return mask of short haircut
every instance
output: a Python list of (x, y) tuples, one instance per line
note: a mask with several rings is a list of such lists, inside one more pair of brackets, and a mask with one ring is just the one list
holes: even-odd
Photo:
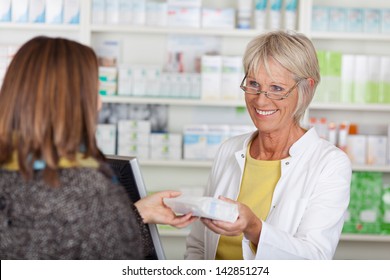
[(37, 160), (45, 161), (44, 176), (46, 182), (56, 185), (58, 177), (59, 161), (61, 157), (71, 160), (75, 160), (77, 154), (81, 152), (87, 157), (103, 160), (104, 156), (97, 147), (95, 135), (97, 117), (98, 87), (98, 65), (96, 55), (90, 47), (81, 44), (64, 38), (52, 38), (41, 36), (30, 40), (20, 47), (10, 64), (6, 73), (0, 92), (0, 165), (9, 162), (14, 152), (16, 152), (20, 172), (27, 179), (31, 179), (33, 174), (33, 163)]
[[(293, 78), (296, 82), (302, 80), (298, 86), (298, 101), (294, 116), (295, 121), (299, 122), (302, 118), (314, 95), (316, 87), (320, 81), (320, 77), (318, 61), (316, 51), (311, 41), (304, 34), (288, 31), (273, 31), (258, 36), (251, 40), (247, 46), (243, 59), (243, 65), (245, 73), (255, 74), (260, 67), (264, 67), (269, 72), (268, 60), (272, 58), (291, 73)], [(314, 79), (314, 85), (312, 88), (309, 82), (303, 80), (309, 78)]]

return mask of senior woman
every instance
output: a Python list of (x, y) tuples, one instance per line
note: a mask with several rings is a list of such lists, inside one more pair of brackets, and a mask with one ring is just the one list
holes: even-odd
[(348, 206), (351, 175), (351, 165), (347, 155), (330, 143), (319, 137), (314, 128), (307, 130), (300, 125), (300, 121), (312, 99), (320, 79), (318, 62), (315, 49), (311, 41), (303, 34), (280, 31), (275, 31), (255, 37), (248, 45), (243, 58), (245, 76), (241, 85), (245, 98), (247, 110), (257, 130), (253, 133), (233, 137), (223, 144), (216, 156), (204, 195), (218, 197), (223, 200), (239, 204), (239, 217), (234, 223), (212, 220), (203, 218), (195, 223), (187, 240), (186, 259), (332, 259), (338, 243), (344, 220), (344, 215)]

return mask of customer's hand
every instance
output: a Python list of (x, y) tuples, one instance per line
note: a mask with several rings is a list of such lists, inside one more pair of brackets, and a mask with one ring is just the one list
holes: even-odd
[(243, 233), (245, 237), (249, 240), (255, 245), (257, 245), (259, 240), (262, 226), (262, 222), (253, 212), (249, 207), (244, 204), (235, 201), (221, 196), (218, 198), (229, 203), (234, 203), (238, 205), (238, 209), (239, 213), (238, 219), (233, 223), (221, 221), (213, 220), (205, 218), (201, 218), (201, 220), (208, 228), (214, 232), (222, 235), (231, 236), (237, 236)]
[(191, 213), (184, 215), (177, 215), (168, 207), (163, 203), (163, 198), (171, 198), (179, 196), (182, 193), (175, 191), (161, 191), (145, 197), (135, 203), (136, 208), (137, 207), (138, 211), (143, 219), (144, 223), (161, 224), (165, 224), (180, 228), (186, 227), (197, 219), (196, 217), (193, 217)]

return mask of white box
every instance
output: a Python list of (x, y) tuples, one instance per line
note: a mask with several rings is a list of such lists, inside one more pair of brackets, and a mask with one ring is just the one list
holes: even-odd
[(106, 12), (105, 4), (105, 0), (92, 0), (92, 12), (91, 19), (93, 24), (101, 24), (105, 23), (105, 17), (106, 19), (105, 10)]
[(347, 54), (343, 54), (342, 56), (341, 81), (341, 88), (340, 101), (344, 103), (351, 103), (353, 100), (353, 92), (354, 78), (355, 56), (353, 55)]
[(353, 99), (355, 103), (365, 103), (366, 95), (366, 90), (368, 78), (368, 56), (364, 55), (356, 55), (355, 57), (354, 72), (354, 86)]
[(183, 130), (184, 136), (183, 135), (184, 156), (183, 154), (184, 159), (206, 160), (207, 135), (207, 125), (185, 125)]
[(104, 154), (109, 155), (115, 155), (116, 153), (116, 125), (114, 124), (98, 124), (97, 127), (96, 136), (97, 144), (99, 148)]
[(218, 9), (210, 8), (203, 8), (202, 11), (202, 27), (205, 28), (217, 28), (234, 29), (235, 27), (235, 9), (233, 8)]
[(311, 27), (312, 31), (328, 31), (329, 19), (329, 7), (317, 6), (313, 6), (312, 9), (312, 23)]
[(164, 159), (169, 160), (180, 160), (181, 158), (182, 152), (182, 148), (180, 147), (175, 147), (167, 145), (163, 145), (159, 146), (150, 146), (150, 158), (153, 159), (160, 160)]
[(131, 145), (145, 146), (149, 146), (150, 138), (150, 133), (139, 132), (135, 132), (124, 130), (123, 128), (119, 129), (119, 124), (118, 127), (118, 146)]
[(146, 25), (151, 26), (165, 26), (167, 25), (168, 17), (168, 7), (167, 3), (151, 2), (147, 2), (146, 7)]
[(287, 0), (286, 2), (285, 0), (285, 5), (284, 24), (284, 28), (287, 30), (296, 30), (297, 28), (297, 8), (298, 0)]
[(118, 132), (125, 133), (139, 132), (140, 133), (150, 133), (151, 131), (151, 123), (150, 121), (136, 120), (119, 120), (118, 123)]
[(363, 9), (359, 8), (349, 8), (347, 11), (347, 26), (346, 31), (349, 32), (363, 32), (364, 28), (364, 23), (363, 18), (364, 20), (364, 14)]
[(148, 146), (130, 145), (118, 146), (118, 153), (116, 154), (123, 156), (129, 156), (136, 157), (140, 159), (148, 159), (149, 157), (149, 148)]
[(359, 164), (363, 165), (366, 164), (367, 146), (367, 137), (364, 135), (348, 135), (347, 138), (347, 154), (351, 160), (352, 164)]
[(12, 0), (12, 22), (21, 23), (29, 22), (28, 21), (29, 16), (28, 9), (29, 0)]
[(146, 89), (147, 85), (146, 80), (146, 73), (145, 66), (134, 66), (133, 68), (132, 66), (133, 72), (133, 84), (132, 95), (135, 96), (145, 96), (146, 94)]
[(220, 99), (221, 95), (221, 85), (222, 63), (222, 57), (218, 55), (203, 55), (201, 58), (201, 78), (202, 82), (201, 87), (201, 98), (205, 100), (216, 100)]
[(191, 7), (195, 7), (200, 8), (202, 5), (202, 0), (167, 0), (167, 4), (173, 6)]
[(49, 24), (59, 24), (63, 23), (63, 0), (46, 0), (46, 7), (45, 18), (46, 16), (45, 22)]
[(206, 159), (213, 159), (215, 156), (221, 144), (229, 137), (230, 129), (228, 125), (208, 125), (207, 138), (206, 151)]
[(145, 25), (146, 21), (146, 1), (144, 0), (135, 0), (133, 1), (132, 10), (132, 24), (135, 25)]
[(112, 82), (117, 81), (118, 71), (119, 70), (115, 67), (109, 67), (99, 66), (99, 80), (101, 81), (108, 82)]
[(120, 11), (119, 4), (119, 0), (108, 0), (110, 1), (106, 1), (106, 23), (111, 24), (117, 24), (119, 23)]
[(158, 96), (159, 94), (160, 81), (161, 77), (161, 73), (162, 71), (160, 66), (156, 66), (150, 65), (145, 67), (145, 83), (146, 81), (145, 94), (147, 96)]
[(80, 0), (62, 0), (64, 1), (63, 5), (64, 5), (63, 11), (64, 10), (63, 18), (63, 22), (66, 24), (79, 24), (80, 22)]
[(221, 87), (221, 95), (222, 99), (231, 100), (243, 100), (243, 92), (239, 87), (243, 77), (242, 60), (242, 56), (223, 56), (222, 59)]
[(11, 4), (12, 0), (0, 0), (0, 22), (10, 22), (11, 20), (12, 15), (11, 8)]
[(174, 6), (168, 5), (168, 14), (167, 25), (171, 27), (191, 27), (198, 28), (200, 27), (201, 15), (201, 8), (184, 7), (178, 6)]
[(329, 11), (329, 22), (328, 29), (329, 31), (340, 32), (344, 32), (346, 31), (347, 21), (347, 10), (346, 8), (338, 7), (331, 7)]
[(106, 96), (109, 96), (116, 95), (117, 91), (117, 82), (115, 81), (100, 81), (99, 86), (99, 94)]
[(381, 15), (381, 32), (384, 33), (390, 33), (390, 9), (383, 9)]
[(379, 33), (381, 28), (381, 11), (378, 9), (365, 8), (364, 11), (364, 32), (369, 33)]
[(44, 23), (45, 21), (45, 0), (29, 0), (29, 22), (38, 23)]
[(381, 136), (369, 135), (367, 138), (367, 164), (374, 165), (385, 165), (387, 160), (386, 158), (387, 152), (387, 147), (388, 143), (387, 142), (388, 140), (386, 136)]
[(132, 95), (132, 88), (133, 80), (132, 69), (130, 66), (124, 65), (120, 65), (118, 71), (118, 95)]
[(150, 145), (153, 147), (164, 146), (177, 147), (181, 147), (182, 145), (182, 135), (177, 133), (151, 133), (150, 138)]
[[(132, 13), (133, 0), (123, 0), (119, 0), (119, 23), (130, 23), (132, 22), (133, 12)], [(135, 1), (137, 0), (134, 0)]]

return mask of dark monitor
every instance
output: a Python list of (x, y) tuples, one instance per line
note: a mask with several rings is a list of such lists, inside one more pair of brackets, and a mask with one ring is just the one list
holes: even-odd
[[(107, 156), (107, 160), (114, 172), (119, 182), (125, 189), (131, 201), (134, 203), (147, 195), (146, 189), (138, 161), (135, 157), (113, 156)], [(148, 224), (149, 237), (145, 237), (146, 239), (150, 239), (153, 241), (147, 243), (153, 244), (154, 248), (149, 248), (151, 253), (146, 256), (146, 259), (165, 259), (165, 255), (159, 236), (157, 226), (154, 224)]]

